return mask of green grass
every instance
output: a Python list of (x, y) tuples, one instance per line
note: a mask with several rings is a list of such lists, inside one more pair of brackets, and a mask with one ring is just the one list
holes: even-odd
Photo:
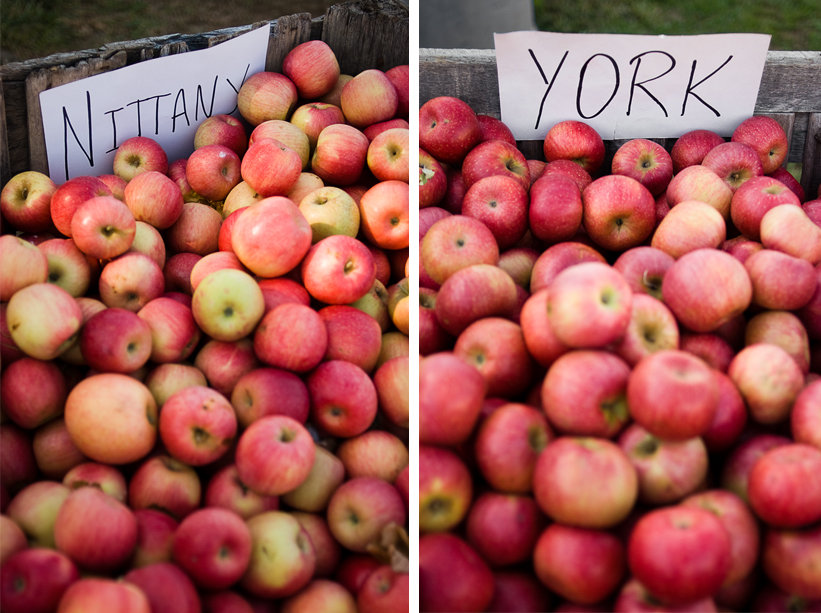
[(540, 30), (560, 32), (654, 34), (679, 35), (717, 33), (762, 33), (772, 35), (770, 50), (821, 50), (821, 9), (817, 0), (686, 0), (675, 2), (668, 0), (576, 0), (569, 2), (558, 0), (535, 0), (536, 21)]

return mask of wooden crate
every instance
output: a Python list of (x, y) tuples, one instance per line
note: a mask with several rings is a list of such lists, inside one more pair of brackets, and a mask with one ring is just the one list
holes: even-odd
[[(809, 199), (814, 198), (821, 182), (821, 52), (795, 52), (769, 51), (767, 57), (754, 113), (771, 116), (783, 126), (790, 142), (790, 153), (786, 163), (802, 163), (801, 183)], [(447, 95), (462, 99), (478, 113), (501, 117), (495, 52), (491, 50), (454, 50), (420, 49), (419, 60), (419, 76), (420, 105), (437, 96)], [(543, 141), (520, 141), (519, 147), (528, 159), (544, 159), (542, 147)], [(607, 153), (606, 164), (624, 140), (606, 141)], [(653, 139), (670, 149), (675, 139)]]
[(385, 71), (393, 67), (409, 63), (409, 11), (405, 0), (358, 0), (333, 6), (321, 17), (312, 20), (309, 13), (294, 14), (270, 21), (194, 35), (177, 34), (108, 44), (98, 49), (52, 55), (44, 58), (0, 66), (0, 185), (4, 185), (13, 175), (26, 170), (48, 171), (38, 93), (56, 86), (154, 58), (210, 47), (259, 27), (270, 27), (266, 66), (267, 71), (280, 71), (284, 57), (292, 48), (309, 40), (323, 40), (335, 51), (342, 74), (355, 75), (366, 69), (375, 68)]

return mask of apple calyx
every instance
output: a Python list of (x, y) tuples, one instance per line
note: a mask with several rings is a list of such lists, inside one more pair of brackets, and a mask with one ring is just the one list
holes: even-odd
[(367, 546), (367, 551), (383, 564), (390, 565), (394, 572), (408, 574), (410, 570), (409, 557), (409, 537), (403, 527), (391, 522), (382, 529), (380, 536), (377, 540)]

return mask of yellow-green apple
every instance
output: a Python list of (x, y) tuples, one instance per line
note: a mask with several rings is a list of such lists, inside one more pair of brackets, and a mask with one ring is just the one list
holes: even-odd
[(363, 194), (359, 203), (361, 219), (361, 228), (364, 235), (371, 243), (383, 249), (396, 250), (407, 248), (409, 244), (409, 226), (410, 222), (409, 203), (409, 187), (406, 182), (395, 180), (386, 180), (378, 183), (369, 189)]
[(514, 398), (525, 392), (529, 387), (535, 372), (535, 363), (528, 353), (520, 326), (512, 321), (498, 317), (486, 317), (469, 325), (458, 337), (453, 352), (457, 356), (476, 368), (481, 373), (487, 384), (487, 396)]
[(487, 564), (467, 542), (454, 533), (423, 535), (419, 541), (419, 605), (421, 611), (483, 611), (490, 604), (494, 591), (494, 583), (493, 574)]
[(175, 532), (172, 547), (173, 559), (193, 580), (198, 586), (213, 589), (224, 589), (236, 583), (243, 575), (249, 564), (252, 546), (250, 530), (243, 519), (235, 512), (221, 508), (211, 507), (196, 510), (181, 521)]
[[(630, 535), (627, 546), (627, 558), (630, 571), (653, 595), (664, 602), (685, 603), (709, 597), (724, 583), (731, 566), (731, 541), (726, 529), (714, 514), (704, 509), (678, 505), (671, 507), (650, 511), (639, 519)], [(677, 564), (669, 564), (670, 559), (679, 560)]]
[(477, 118), (479, 122), (482, 133), (481, 143), (493, 140), (503, 141), (515, 147), (517, 146), (516, 141), (509, 127), (500, 120), (492, 116), (484, 114), (477, 114)]
[(469, 151), (462, 164), (462, 177), (467, 190), (479, 180), (486, 177), (498, 175), (506, 176), (519, 182), (524, 189), (528, 190), (530, 186), (530, 176), (525, 157), (515, 146), (507, 142), (499, 140), (491, 140), (479, 144)]
[(804, 375), (808, 375), (810, 359), (809, 341), (806, 330), (798, 317), (791, 312), (783, 311), (766, 311), (751, 317), (745, 330), (745, 345), (752, 345), (758, 343), (768, 343), (779, 346), (790, 354), (796, 362)]
[(7, 234), (0, 237), (0, 256), (3, 262), (3, 274), (0, 283), (0, 301), (7, 303), (17, 291), (37, 283), (46, 283), (49, 279), (49, 266), (47, 258), (44, 252), (36, 246), (12, 234)]
[(262, 495), (281, 495), (298, 487), (309, 476), (314, 459), (315, 452), (312, 438), (304, 426), (292, 418), (282, 415), (270, 415), (261, 418), (252, 423), (241, 435), (238, 442), (235, 461), (240, 479), (251, 489)]
[(289, 302), (293, 302), (302, 304), (306, 306), (310, 306), (310, 296), (301, 284), (291, 279), (283, 277), (281, 278), (265, 279), (260, 279), (258, 283), (263, 292), (265, 303), (265, 310), (266, 314), (271, 310), (284, 303)]
[(550, 285), (548, 295), (548, 319), (558, 339), (567, 346), (578, 348), (592, 348), (603, 347), (622, 338), (630, 321), (632, 305), (632, 291), (621, 273), (609, 266), (598, 262), (585, 262), (568, 268), (558, 274)]
[(135, 585), (127, 582), (107, 578), (85, 577), (74, 583), (65, 591), (57, 610), (61, 613), (102, 613), (113, 610), (123, 613), (151, 613), (152, 610), (148, 599), (143, 591)]
[(35, 171), (24, 171), (13, 176), (5, 185), (0, 193), (0, 212), (5, 220), (14, 228), (23, 232), (41, 232), (49, 229), (52, 223), (51, 210), (51, 197), (57, 189), (56, 184), (45, 174)]
[(406, 521), (405, 504), (397, 489), (391, 484), (377, 478), (361, 477), (348, 480), (335, 491), (329, 502), (327, 512), (328, 526), (337, 541), (348, 550), (361, 553), (367, 551), (368, 546), (379, 541), (384, 528), (392, 523), (402, 527)]
[(196, 587), (189, 576), (177, 565), (166, 561), (162, 561), (139, 568), (134, 568), (124, 575), (123, 582), (135, 585), (143, 591), (148, 599), (153, 613), (199, 613), (201, 609), (200, 599)]
[(191, 296), (193, 293), (190, 282), (190, 273), (194, 266), (203, 256), (193, 253), (184, 252), (177, 253), (168, 258), (166, 264), (162, 269), (166, 291), (177, 291)]
[(202, 486), (198, 475), (193, 468), (167, 455), (155, 455), (138, 466), (129, 483), (128, 499), (130, 507), (135, 510), (148, 509), (155, 509), (163, 512), (179, 521), (201, 506)]
[(346, 305), (333, 305), (319, 309), (318, 314), (324, 325), (327, 332), (327, 346), (324, 357), (325, 361), (337, 359), (350, 361), (369, 373), (373, 371), (381, 348), (381, 329), (377, 321), (369, 315), (353, 307)]
[(774, 207), (785, 204), (801, 206), (799, 199), (793, 192), (782, 183), (770, 177), (764, 176), (758, 176), (752, 178), (736, 190), (731, 201), (730, 213), (733, 223), (740, 232), (748, 238), (757, 241), (761, 240), (761, 225), (764, 215)]
[(78, 207), (88, 199), (98, 196), (112, 196), (112, 192), (106, 184), (97, 177), (89, 176), (81, 176), (70, 179), (58, 187), (51, 197), (50, 205), (51, 217), (55, 227), (62, 235), (71, 237), (71, 224), (72, 218)]
[(576, 437), (562, 436), (551, 442), (538, 457), (534, 470), (533, 489), (536, 500), (541, 510), (553, 520), (567, 525), (590, 528), (607, 528), (615, 526), (627, 517), (633, 507), (638, 495), (638, 476), (628, 457), (620, 447), (609, 440), (590, 437)]
[(12, 556), (18, 552), (28, 548), (28, 542), (25, 535), (19, 526), (11, 519), (3, 513), (0, 517), (0, 566)]
[(227, 147), (235, 152), (238, 156), (242, 157), (247, 149), (248, 141), (243, 124), (240, 120), (230, 115), (220, 114), (210, 116), (201, 122), (197, 128), (194, 138), (194, 150), (208, 145), (219, 144)]
[(222, 213), (223, 219), (227, 219), (233, 212), (249, 206), (265, 198), (259, 194), (244, 181), (240, 181), (231, 191), (225, 199), (223, 204)]
[(128, 561), (136, 545), (137, 539), (137, 524), (132, 511), (123, 503), (94, 487), (82, 487), (71, 492), (60, 507), (55, 520), (54, 529), (55, 544), (58, 550), (66, 554), (83, 570), (94, 572), (109, 571), (120, 568)]
[(387, 304), (388, 299), (387, 290), (380, 280), (375, 278), (374, 283), (369, 292), (359, 299), (347, 304), (366, 313), (377, 321), (383, 334), (388, 331), (392, 324)]
[(141, 173), (152, 171), (156, 171), (164, 175), (168, 174), (168, 160), (166, 152), (158, 142), (148, 137), (136, 136), (127, 139), (119, 145), (113, 159), (113, 173), (128, 182)]
[(121, 471), (110, 465), (91, 462), (84, 462), (70, 469), (63, 478), (62, 483), (73, 490), (81, 487), (90, 486), (96, 487), (125, 505), (128, 491), (126, 481)]
[(751, 302), (753, 293), (752, 282), (745, 266), (730, 254), (716, 249), (698, 249), (681, 256), (665, 273), (662, 288), (663, 299), (681, 325), (695, 332), (712, 332), (745, 311)]
[(245, 272), (249, 272), (247, 268), (242, 264), (233, 252), (219, 251), (205, 256), (195, 264), (191, 271), (191, 282), (192, 290), (196, 290), (201, 281), (214, 272), (228, 268)]
[(747, 145), (739, 142), (725, 142), (711, 149), (703, 158), (701, 164), (716, 173), (734, 193), (745, 183), (754, 177), (758, 177), (764, 174), (763, 166), (757, 152)]
[(685, 168), (696, 165), (700, 165), (705, 155), (713, 148), (725, 142), (724, 138), (711, 130), (701, 129), (694, 129), (677, 138), (670, 152), (673, 164), (673, 171), (677, 175)]
[(720, 479), (720, 484), (723, 489), (731, 491), (739, 496), (748, 503), (748, 479), (751, 468), (760, 457), (769, 450), (777, 446), (793, 443), (790, 438), (782, 435), (764, 433), (754, 435), (741, 441), (733, 448), (723, 466)]
[(563, 433), (580, 436), (595, 436), (611, 438), (618, 434), (630, 418), (627, 399), (627, 385), (631, 367), (621, 358), (605, 351), (587, 350), (576, 350), (563, 354), (550, 366), (541, 390), (542, 407), (551, 425)]
[(718, 385), (709, 366), (701, 359), (690, 353), (675, 349), (668, 349), (653, 353), (640, 361), (630, 373), (627, 389), (627, 400), (630, 413), (634, 420), (658, 438), (666, 440), (684, 440), (699, 436), (708, 430), (715, 416), (719, 393)]
[(768, 528), (764, 536), (761, 556), (764, 573), (782, 590), (799, 598), (818, 600), (821, 596), (821, 574), (815, 561), (821, 540), (821, 529), (818, 525), (799, 530)]
[(484, 377), (477, 370), (452, 353), (442, 352), (427, 357), (419, 364), (419, 414), (420, 418), (419, 429), (420, 443), (435, 445), (457, 445), (467, 440), (477, 422), (486, 391), (486, 383)]
[(294, 373), (276, 368), (258, 368), (242, 376), (237, 382), (231, 394), (231, 400), (239, 425), (244, 428), (260, 418), (269, 415), (286, 415), (302, 423), (306, 422), (309, 411), (309, 400), (307, 388), (302, 380)]
[(359, 232), (360, 224), (360, 210), (356, 203), (351, 196), (341, 189), (333, 186), (325, 186), (308, 193), (299, 203), (299, 209), (311, 227), (312, 237), (312, 245), (329, 236), (340, 234), (355, 238)]
[(485, 224), (476, 219), (462, 215), (453, 215), (436, 222), (431, 226), (420, 244), (421, 263), (432, 279), (441, 285), (450, 275), (463, 268), (475, 264), (483, 264), (496, 265), (499, 258), (499, 248), (492, 233)]
[(139, 253), (126, 253), (108, 262), (104, 267), (100, 276), (99, 287), (100, 297), (103, 303), (110, 308), (118, 307), (134, 312), (138, 311), (149, 302), (163, 294), (165, 286), (163, 272), (155, 262), (147, 256)]
[(537, 457), (554, 437), (552, 430), (544, 415), (533, 407), (517, 403), (508, 403), (498, 408), (481, 422), (477, 431), (474, 444), (476, 464), (487, 482), (497, 491), (512, 493), (528, 493), (532, 488), (532, 481), (534, 468)]
[(522, 563), (532, 558), (535, 545), (545, 521), (534, 500), (528, 496), (486, 491), (474, 500), (466, 520), (466, 535), (469, 542), (476, 552), (492, 567), (498, 568)]
[(775, 249), (806, 260), (815, 265), (821, 262), (821, 229), (808, 216), (801, 207), (786, 204), (776, 206), (765, 213), (761, 219), (760, 230), (761, 242), (766, 249)]
[(301, 263), (300, 270), (304, 286), (312, 297), (327, 304), (348, 304), (366, 295), (373, 285), (376, 275), (373, 256), (368, 248), (357, 239), (343, 235), (333, 235), (321, 240), (310, 248)]
[[(37, 246), (46, 256), (49, 268), (48, 282), (58, 286), (64, 289), (75, 298), (83, 296), (87, 291), (91, 283), (93, 274), (90, 263), (98, 261), (83, 253), (77, 246), (73, 239), (64, 239), (57, 238), (44, 241)], [(97, 275), (100, 271), (99, 266), (95, 266)]]
[(203, 499), (203, 506), (227, 509), (235, 513), (245, 520), (258, 514), (279, 508), (279, 498), (275, 496), (264, 496), (250, 490), (240, 479), (235, 465), (231, 464), (217, 472), (209, 479)]
[(648, 246), (639, 246), (628, 250), (622, 253), (613, 264), (613, 268), (619, 271), (627, 281), (634, 294), (641, 293), (647, 294), (660, 300), (662, 299), (662, 286), (665, 273), (674, 263), (674, 258), (662, 251)]
[(237, 341), (229, 342), (214, 340), (210, 340), (198, 350), (194, 362), (194, 366), (204, 373), (210, 386), (229, 398), (238, 380), (245, 374), (261, 366), (260, 362), (254, 352), (254, 345), (252, 339), (244, 338)]
[(359, 180), (366, 166), (367, 154), (369, 142), (366, 136), (353, 126), (345, 124), (333, 124), (324, 128), (317, 138), (317, 142), (311, 160), (312, 172), (317, 175), (327, 184), (338, 186), (346, 186), (354, 184)]
[(682, 501), (681, 505), (685, 507), (700, 507), (715, 514), (725, 527), (730, 537), (732, 564), (723, 586), (727, 586), (749, 575), (756, 565), (759, 553), (760, 538), (758, 521), (747, 504), (734, 493), (720, 489), (713, 489), (691, 495)]
[[(726, 226), (725, 221), (721, 214), (708, 204), (697, 200), (688, 200), (679, 203), (671, 209), (657, 227), (652, 236), (650, 246), (666, 253), (675, 259), (691, 251), (702, 248), (718, 248), (726, 241)], [(819, 243), (821, 246), (821, 235), (819, 235)]]
[(389, 432), (378, 430), (372, 430), (346, 440), (335, 451), (345, 467), (347, 478), (374, 477), (382, 479), (390, 483), (394, 483), (398, 475), (409, 463), (409, 452), (403, 442), (397, 437)]
[(708, 204), (717, 210), (725, 220), (729, 220), (731, 203), (733, 196), (733, 190), (710, 168), (700, 165), (692, 165), (682, 170), (673, 177), (666, 189), (666, 199), (669, 206), (674, 207), (681, 202), (692, 200), (698, 200)]
[(353, 595), (339, 583), (326, 579), (314, 579), (300, 592), (283, 601), (279, 610), (283, 613), (306, 613), (323, 610), (330, 610), (330, 606), (340, 613), (354, 613), (358, 612), (356, 600)]
[(420, 147), (419, 152), (419, 206), (422, 210), (426, 207), (436, 206), (442, 201), (448, 188), (448, 183), (447, 176), (443, 168), (435, 158)]
[(227, 268), (212, 273), (200, 282), (193, 295), (191, 308), (195, 321), (202, 331), (214, 340), (235, 341), (248, 336), (256, 327), (264, 313), (264, 301), (262, 293), (253, 277), (244, 271)]
[(533, 555), (535, 573), (541, 582), (553, 592), (575, 604), (590, 605), (603, 601), (616, 591), (627, 574), (627, 557), (624, 543), (616, 536), (606, 531), (568, 526), (556, 523), (547, 527), (538, 538)]
[(375, 386), (366, 372), (353, 363), (341, 360), (331, 360), (322, 363), (309, 374), (306, 381), (311, 401), (311, 420), (318, 429), (333, 436), (348, 438), (362, 433), (370, 427), (377, 415), (378, 401)]
[(603, 140), (599, 134), (590, 126), (583, 122), (572, 120), (566, 120), (553, 125), (547, 132), (543, 146), (544, 157), (548, 163), (560, 159), (569, 160), (576, 163), (592, 175), (596, 173), (604, 161), (605, 151)]
[(408, 119), (409, 113), (409, 81), (410, 73), (409, 64), (395, 66), (386, 71), (385, 74), (393, 84), (398, 94), (398, 107), (396, 112), (396, 116), (401, 118)]
[(745, 428), (748, 417), (744, 400), (733, 382), (724, 372), (714, 371), (713, 375), (719, 382), (719, 402), (715, 417), (708, 431), (703, 434), (702, 438), (707, 448), (711, 453), (725, 451), (735, 446)]
[(178, 521), (165, 512), (154, 509), (138, 509), (133, 512), (138, 525), (138, 540), (130, 564), (131, 568), (139, 568), (154, 563), (172, 561), (172, 551), (173, 535), (178, 525)]
[(340, 100), (340, 106), (348, 123), (357, 128), (361, 129), (376, 123), (392, 119), (396, 114), (398, 107), (398, 92), (389, 78), (381, 71), (377, 69), (368, 69), (359, 73), (343, 87)]
[(659, 143), (647, 139), (635, 138), (621, 145), (613, 156), (611, 174), (628, 176), (637, 180), (649, 190), (654, 197), (662, 193), (667, 187), (673, 175), (673, 164), (671, 156)]
[[(258, 515), (248, 520), (247, 525), (251, 532), (252, 546), (251, 558), (247, 571), (239, 583), (248, 593), (265, 598), (283, 598), (296, 593), (309, 583), (315, 571), (316, 557), (309, 536), (296, 519), (287, 513), (279, 511), (270, 511)], [(277, 551), (277, 556), (271, 556), (270, 551)]]
[[(137, 176), (127, 184), (124, 193), (125, 203), (133, 214), (136, 220), (146, 222), (160, 230), (169, 228), (179, 217), (183, 210), (183, 194), (177, 184), (166, 175), (156, 171), (150, 171)], [(190, 165), (185, 168), (189, 172)]]
[(369, 145), (366, 158), (368, 167), (376, 178), (380, 181), (396, 180), (409, 183), (409, 130), (404, 128), (392, 128), (380, 133), (372, 139)]
[(570, 349), (558, 340), (546, 317), (547, 311), (548, 289), (541, 289), (529, 297), (522, 307), (520, 315), (520, 324), (528, 351), (535, 361), (542, 366), (548, 367), (558, 358)]
[(631, 312), (631, 319), (623, 338), (614, 348), (614, 351), (632, 367), (633, 367), (645, 357), (662, 350), (672, 350), (679, 349), (680, 337), (678, 324), (674, 316), (667, 306), (660, 300), (644, 293), (634, 293)]
[(189, 156), (186, 167), (186, 179), (191, 188), (198, 194), (209, 201), (219, 201), (224, 200), (233, 188), (244, 178), (240, 174), (240, 157), (233, 149), (221, 144), (209, 144), (198, 148)]
[(254, 352), (262, 362), (271, 366), (299, 373), (311, 371), (321, 362), (325, 355), (328, 344), (328, 332), (322, 318), (311, 308), (303, 304), (291, 302), (282, 304), (269, 311), (261, 320), (253, 335)]
[(306, 99), (316, 99), (326, 94), (333, 88), (340, 76), (340, 68), (333, 50), (325, 42), (318, 40), (312, 40), (300, 44), (290, 50), (283, 60), (282, 71), (296, 86), (299, 96)]
[(152, 353), (152, 330), (145, 320), (130, 311), (116, 307), (102, 310), (88, 319), (81, 330), (79, 342), (82, 355), (89, 366), (99, 372), (109, 372), (127, 374), (137, 370), (147, 363)]
[(341, 110), (338, 106), (317, 101), (305, 104), (295, 109), (289, 121), (301, 130), (308, 137), (310, 152), (314, 151), (319, 135), (323, 129), (331, 125), (345, 123), (345, 117)]
[[(152, 395), (145, 385), (129, 376), (115, 373), (105, 373), (91, 376), (78, 383), (69, 393), (65, 407), (66, 426), (78, 449), (91, 459), (102, 463), (123, 464), (138, 460), (146, 456), (154, 446), (157, 432), (157, 407)], [(112, 409), (102, 414), (98, 409), (101, 402)]]
[(15, 292), (7, 303), (6, 320), (12, 340), (24, 352), (29, 356), (41, 360), (50, 360), (58, 356), (74, 342), (82, 324), (82, 313), (75, 299), (61, 287), (47, 283), (34, 283)]
[(549, 173), (535, 181), (530, 189), (530, 205), (528, 211), (528, 227), (535, 237), (550, 244), (571, 240), (578, 232), (581, 226), (583, 210), (581, 192), (573, 180), (561, 173)]
[(236, 415), (230, 402), (220, 393), (208, 387), (192, 386), (180, 390), (167, 399), (160, 414), (159, 425), (159, 433), (166, 450), (175, 458), (191, 466), (201, 466), (215, 461), (224, 455), (232, 444), (237, 431), (237, 422)]
[(402, 428), (409, 428), (410, 411), (409, 357), (401, 356), (386, 361), (374, 373), (373, 378), (377, 393), (379, 410), (390, 422)]
[(140, 221), (135, 222), (135, 232), (133, 241), (127, 252), (132, 252), (141, 253), (154, 260), (161, 269), (164, 268), (166, 259), (166, 250), (164, 240), (158, 230), (146, 222)]
[(307, 512), (316, 513), (324, 511), (333, 493), (343, 482), (345, 478), (345, 468), (340, 459), (335, 455), (323, 447), (316, 445), (315, 450), (315, 456), (313, 464), (307, 478), (297, 487), (283, 494), (280, 499), (294, 509)]
[[(310, 160), (310, 142), (308, 137), (301, 128), (287, 121), (279, 120), (270, 120), (262, 123), (253, 130), (249, 138), (249, 148), (255, 144), (265, 139), (275, 140), (283, 149), (289, 149), (299, 157), (302, 171), (306, 169)], [(256, 162), (248, 168), (250, 175), (258, 178), (249, 182), (253, 184), (263, 182), (267, 174)], [(288, 154), (288, 167), (290, 168), (293, 158)], [(252, 155), (260, 155), (260, 151), (255, 151)], [(268, 151), (262, 155), (272, 155)], [(276, 180), (268, 176), (269, 181)]]
[(173, 253), (185, 252), (198, 254), (203, 256), (218, 250), (218, 241), (219, 229), (222, 222), (221, 214), (208, 205), (195, 202), (185, 202), (181, 213), (176, 222), (169, 227), (165, 235), (167, 249)]
[(71, 492), (69, 488), (58, 482), (52, 481), (36, 481), (20, 489), (8, 503), (5, 514), (19, 526), (26, 536), (30, 547), (42, 547), (54, 549), (54, 522), (61, 506)]
[(297, 266), (311, 247), (312, 234), (310, 225), (294, 203), (285, 197), (271, 197), (260, 201), (248, 207), (236, 222), (232, 235), (232, 244), (234, 251), (241, 262), (255, 274), (265, 278), (282, 276)]
[(440, 96), (427, 101), (419, 108), (420, 146), (441, 163), (459, 165), (473, 148), (481, 142), (482, 134), (477, 115), (468, 104), (457, 98), (449, 96)]
[(748, 117), (736, 127), (731, 136), (731, 141), (744, 144), (754, 149), (758, 155), (762, 164), (764, 174), (769, 174), (782, 165), (789, 152), (789, 141), (783, 128), (775, 119), (762, 115)]
[(256, 126), (265, 121), (274, 119), (287, 120), (298, 99), (298, 92), (293, 82), (286, 76), (275, 72), (263, 71), (250, 76), (241, 86), (237, 96), (237, 105), (242, 117), (252, 125)]
[(783, 166), (780, 166), (773, 171), (767, 174), (767, 175), (780, 181), (783, 183), (795, 193), (802, 205), (806, 202), (806, 195), (804, 189), (794, 175)]
[(805, 443), (792, 443), (768, 450), (756, 461), (749, 473), (748, 490), (749, 503), (756, 516), (772, 527), (796, 529), (809, 526), (821, 520), (821, 489), (813, 479), (821, 464), (821, 449)]
[(441, 327), (451, 335), (457, 336), (472, 323), (484, 317), (497, 316), (505, 317), (511, 314), (516, 305), (516, 286), (510, 276), (501, 268), (487, 264), (475, 264), (464, 268), (451, 275), (443, 284), (436, 297), (435, 308), (436, 317)]
[(618, 439), (618, 444), (630, 460), (638, 476), (639, 488), (638, 500), (643, 503), (656, 506), (675, 502), (692, 493), (703, 485), (708, 472), (708, 453), (705, 445), (700, 437), (677, 441), (657, 438), (637, 423), (632, 423), (622, 433)]
[(204, 374), (196, 367), (183, 363), (165, 363), (157, 366), (148, 373), (144, 382), (151, 392), (159, 409), (171, 395), (180, 389), (193, 385), (208, 385)]
[(529, 199), (526, 189), (517, 181), (507, 176), (493, 175), (479, 179), (468, 188), (463, 199), (462, 215), (479, 220), (491, 230), (500, 250), (511, 247), (523, 237), (528, 227), (528, 211)]
[(65, 425), (65, 421), (62, 417), (58, 417), (38, 428), (34, 433), (31, 443), (31, 447), (38, 469), (46, 479), (62, 479), (71, 470), (82, 463), (88, 461), (86, 457), (81, 453), (72, 440)]
[(807, 305), (814, 295), (817, 283), (815, 269), (808, 261), (771, 249), (763, 249), (751, 255), (745, 260), (744, 265), (749, 275), (753, 289), (752, 302), (766, 309), (777, 310), (797, 310)]
[(71, 584), (79, 580), (81, 574), (74, 562), (63, 553), (46, 548), (31, 548), (19, 552), (3, 560), (3, 565), (0, 569), (0, 599), (3, 603), (3, 609), (8, 613), (41, 613), (56, 610), (62, 595)]
[(821, 383), (814, 381), (806, 386), (798, 395), (791, 412), (790, 422), (793, 439), (798, 443), (803, 443), (813, 445), (821, 450), (821, 430), (818, 429), (817, 425), (821, 419), (821, 413), (818, 409), (821, 396)]
[(583, 228), (594, 243), (606, 249), (620, 252), (643, 243), (652, 233), (655, 223), (655, 201), (650, 191), (634, 178), (622, 175), (607, 175), (592, 182), (582, 193), (583, 215)]

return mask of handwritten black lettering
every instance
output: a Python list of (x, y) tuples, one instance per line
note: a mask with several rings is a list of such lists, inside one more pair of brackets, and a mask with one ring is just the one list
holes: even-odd
[[(669, 117), (664, 105), (643, 85), (660, 78), (672, 71), (676, 64), (675, 58), (670, 54), (664, 51), (654, 50), (641, 53), (630, 60), (630, 64), (636, 63), (631, 83), (629, 99), (626, 115), (630, 116), (634, 92), (637, 87), (646, 93), (662, 110), (665, 117)], [(652, 53), (657, 53), (666, 56), (670, 61), (670, 65), (667, 70), (656, 76), (637, 82), (637, 77), (643, 56), (645, 56)]]
[(681, 116), (684, 116), (688, 99), (691, 95), (701, 102), (705, 106), (711, 110), (717, 117), (721, 116), (718, 110), (710, 105), (693, 91), (697, 87), (716, 74), (720, 70), (729, 63), (733, 57), (731, 54), (721, 65), (708, 75), (693, 85), (693, 80), (697, 65), (697, 60), (693, 60), (688, 85), (685, 93), (681, 112)]
[(125, 106), (137, 105), (137, 122), (138, 136), (142, 136), (142, 126), (141, 107), (142, 103), (148, 102), (155, 99), (155, 128), (154, 133), (155, 135), (159, 134), (159, 105), (160, 99), (171, 95), (170, 93), (166, 93), (130, 102)]
[(208, 111), (206, 111), (203, 97), (202, 86), (200, 85), (197, 86), (197, 103), (195, 107), (195, 121), (199, 121), (198, 112), (201, 105), (205, 118), (210, 118), (213, 112), (216, 89), (219, 77), (219, 75), (216, 75), (214, 81), (211, 97), (210, 106)]
[[(191, 126), (187, 111), (185, 95), (185, 91), (181, 88), (176, 95), (174, 106), (174, 111), (172, 117), (172, 133), (175, 133), (176, 129), (176, 121), (178, 117), (184, 117), (187, 126)], [(181, 101), (182, 111), (177, 112)]]
[(90, 92), (86, 90), (87, 110), (88, 140), (88, 150), (84, 147), (77, 134), (70, 120), (65, 106), (62, 107), (64, 133), (63, 137), (64, 149), (64, 162), (65, 174), (67, 181), (70, 177), (69, 172), (68, 133), (69, 129), (77, 144), (88, 161), (90, 166), (94, 167), (93, 135), (92, 124), (92, 109)]
[[(239, 86), (235, 86), (230, 79), (226, 78), (226, 82), (230, 85), (234, 92), (238, 94), (241, 87), (244, 83), (248, 75), (248, 72), (250, 68), (250, 63), (246, 65), (245, 71)], [(234, 113), (238, 109), (238, 105), (236, 103), (232, 110), (225, 114), (229, 115)]]
[[(617, 63), (614, 58), (606, 54), (599, 53), (590, 57), (583, 65), (580, 71), (579, 81), (576, 99), (576, 107), (578, 115), (585, 119), (590, 119), (596, 117), (604, 111), (616, 95), (620, 85), (620, 75)], [(611, 63), (613, 67), (615, 75), (614, 87), (609, 99), (604, 104), (597, 112), (591, 115), (585, 115), (581, 109), (581, 99), (583, 91), (584, 81), (585, 76), (588, 66), (595, 58), (600, 56), (608, 59)]]
[(529, 53), (535, 64), (544, 82), (547, 87), (541, 101), (534, 129), (538, 130), (546, 99), (552, 88), (556, 80), (558, 74), (564, 62), (568, 55), (569, 51), (565, 51), (550, 81), (547, 79), (545, 74), (532, 49), (528, 49)]
[(122, 111), (124, 107), (120, 107), (120, 108), (104, 112), (107, 115), (111, 115), (113, 139), (112, 140), (112, 148), (106, 151), (106, 154), (110, 153), (116, 150), (119, 146), (117, 139), (117, 128), (115, 114), (120, 111)]

